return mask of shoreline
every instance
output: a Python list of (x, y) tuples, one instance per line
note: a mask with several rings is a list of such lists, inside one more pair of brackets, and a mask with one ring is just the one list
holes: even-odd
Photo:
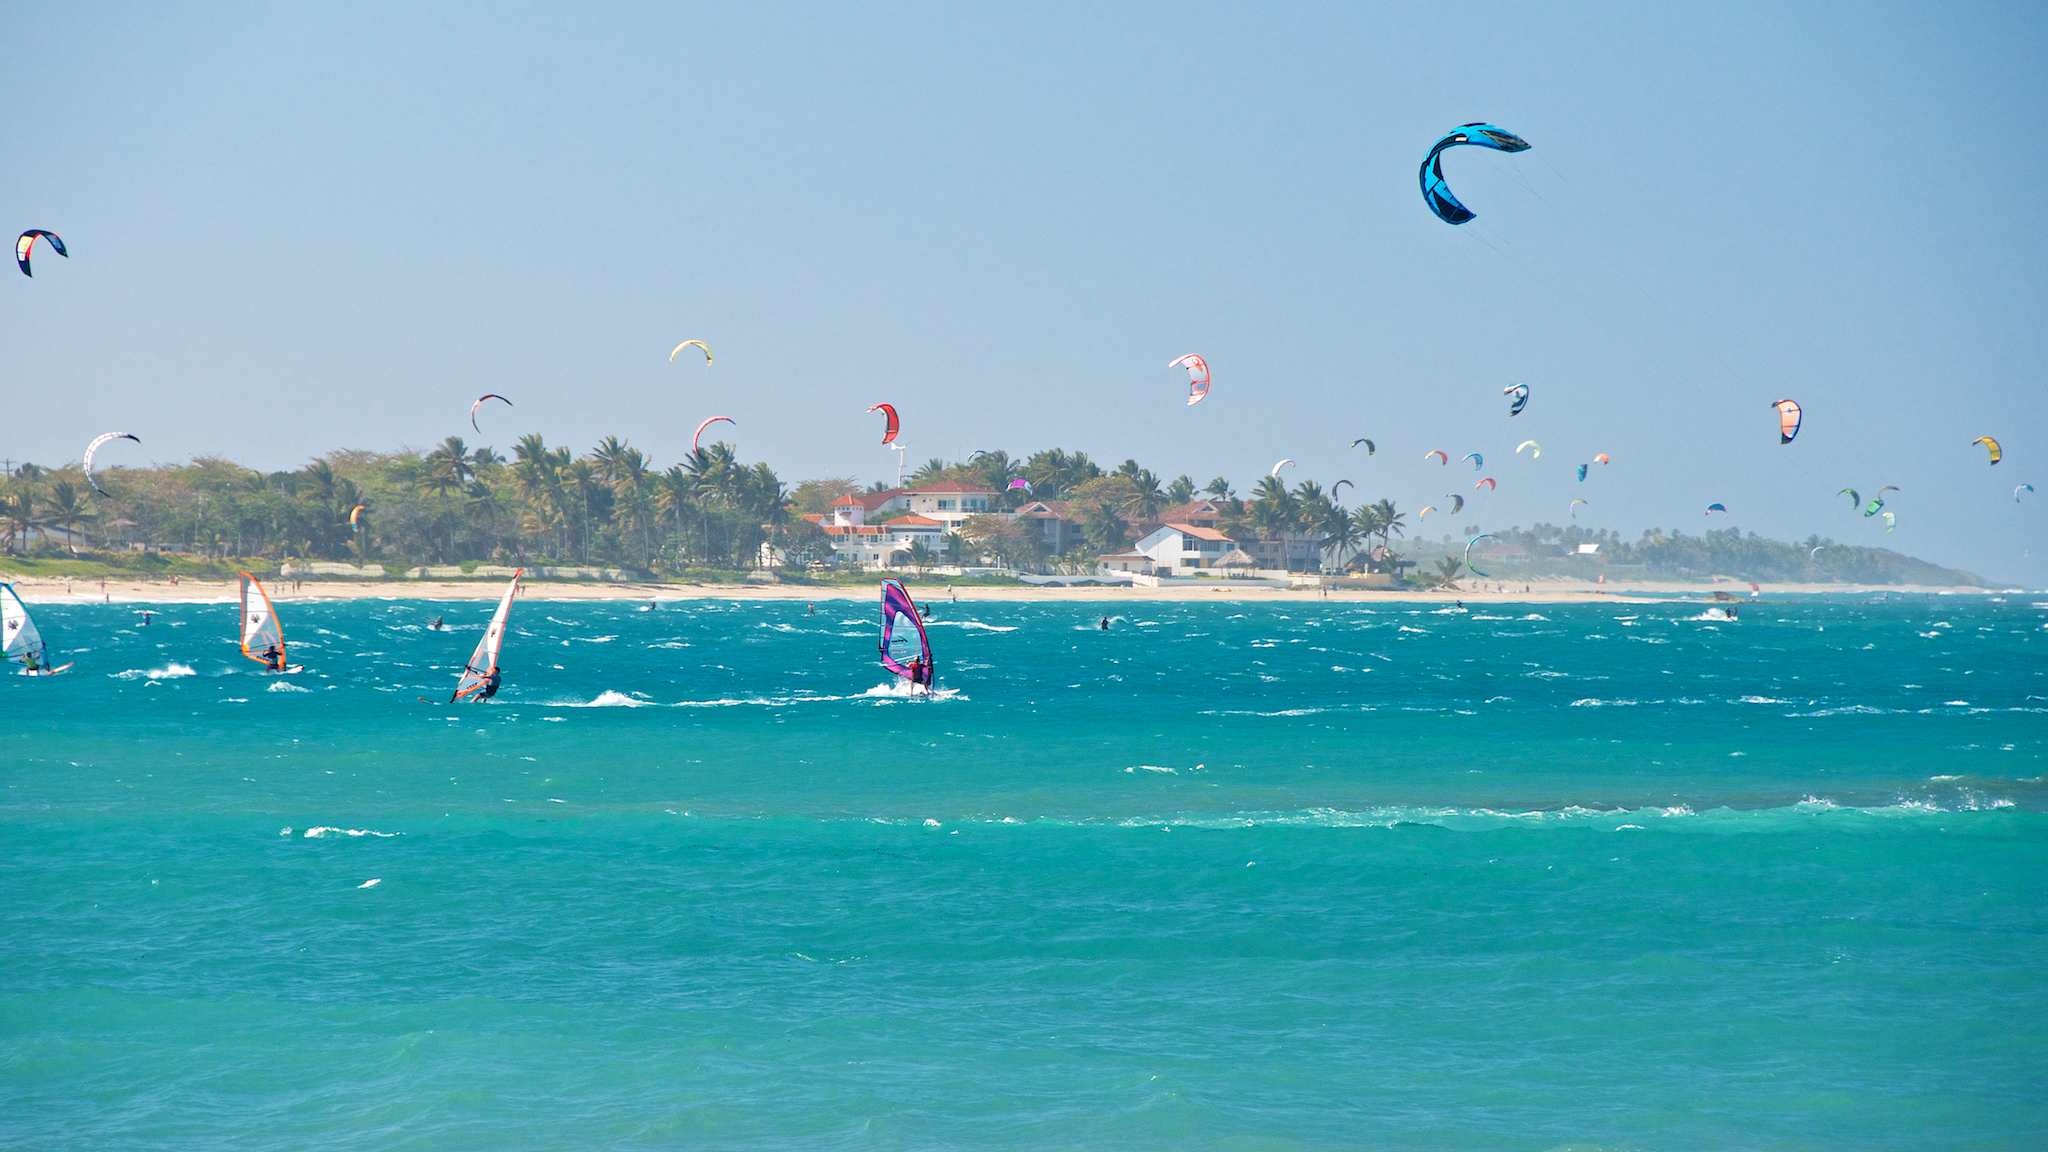
[[(1454, 590), (1225, 587), (1030, 586), (949, 586), (942, 577), (911, 582), (919, 599), (926, 602), (1084, 602), (1372, 603), (1565, 604), (1712, 601), (1716, 591), (1746, 602), (1753, 599), (1746, 585), (1665, 581), (1593, 582), (1534, 581), (1500, 590), (1472, 588)], [(865, 601), (875, 597), (874, 585), (836, 585), (604, 583), (535, 580), (524, 582), (522, 598), (542, 601), (629, 602), (715, 600), (740, 602)], [(233, 602), (237, 594), (236, 582), (209, 580), (67, 579), (59, 577), (27, 577), (12, 580), (26, 602), (52, 604), (161, 604)], [(398, 600), (453, 603), (495, 600), (503, 592), (504, 581), (380, 581), (278, 580), (265, 585), (273, 600), (296, 602)], [(1960, 586), (1777, 583), (1760, 585), (1759, 597), (1802, 595), (1996, 595), (1996, 589)]]

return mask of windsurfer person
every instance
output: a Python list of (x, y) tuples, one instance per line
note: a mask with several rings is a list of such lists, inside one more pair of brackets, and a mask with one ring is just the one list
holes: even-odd
[(23, 658), (25, 671), (32, 674), (37, 674), (41, 672), (40, 650), (32, 650), (24, 651)]
[(478, 700), (488, 700), (495, 696), (501, 687), (502, 677), (500, 669), (494, 665), (485, 679), (481, 689), (478, 694)]
[(284, 657), (283, 653), (276, 644), (272, 643), (262, 652), (261, 659), (267, 670), (274, 672), (282, 672), (284, 668)]

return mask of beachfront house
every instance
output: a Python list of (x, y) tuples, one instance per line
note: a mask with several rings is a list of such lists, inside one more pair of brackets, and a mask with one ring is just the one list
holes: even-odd
[(1066, 554), (1084, 544), (1083, 516), (1067, 501), (1030, 500), (1016, 508), (1014, 518), (1028, 527), (1046, 555), (1055, 556)]
[(808, 516), (829, 538), (836, 564), (865, 569), (908, 568), (919, 544), (936, 562), (947, 559), (948, 533), (967, 518), (985, 512), (991, 491), (947, 489), (895, 489), (849, 494), (835, 501), (829, 514)]
[(1185, 523), (1169, 523), (1155, 529), (1138, 540), (1130, 550), (1148, 558), (1156, 574), (1174, 576), (1191, 575), (1200, 570), (1213, 570), (1222, 558), (1238, 547), (1237, 543), (1219, 530)]

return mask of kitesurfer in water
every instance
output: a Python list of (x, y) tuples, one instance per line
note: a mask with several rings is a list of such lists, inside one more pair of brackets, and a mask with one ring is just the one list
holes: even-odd
[(501, 686), (502, 676), (500, 669), (494, 666), (486, 678), (478, 695), (479, 700), (488, 700), (495, 696)]
[(437, 631), (446, 629), (443, 617), (438, 615), (435, 619), (429, 626), (430, 630), (435, 630)]
[(1105, 631), (1111, 630), (1111, 621), (1109, 617), (1105, 616), (1099, 621), (1099, 629)]

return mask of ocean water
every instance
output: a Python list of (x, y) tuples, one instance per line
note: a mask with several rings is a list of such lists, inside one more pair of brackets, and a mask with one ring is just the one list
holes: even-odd
[(67, 677), (0, 681), (0, 1148), (379, 1149), (642, 1148), (1814, 1149), (2039, 1148), (2048, 1118), (2048, 597), (1767, 599), (1725, 623), (1688, 604), (1439, 609), (1428, 606), (934, 603), (941, 697), (904, 699), (874, 664), (875, 609), (863, 603), (609, 605), (520, 601), (496, 703), (441, 704), (491, 605), (280, 604), (303, 676), (266, 679), (232, 649), (232, 606), (166, 606), (147, 628), (120, 606), (42, 607), (38, 620), (55, 647), (86, 648)]

